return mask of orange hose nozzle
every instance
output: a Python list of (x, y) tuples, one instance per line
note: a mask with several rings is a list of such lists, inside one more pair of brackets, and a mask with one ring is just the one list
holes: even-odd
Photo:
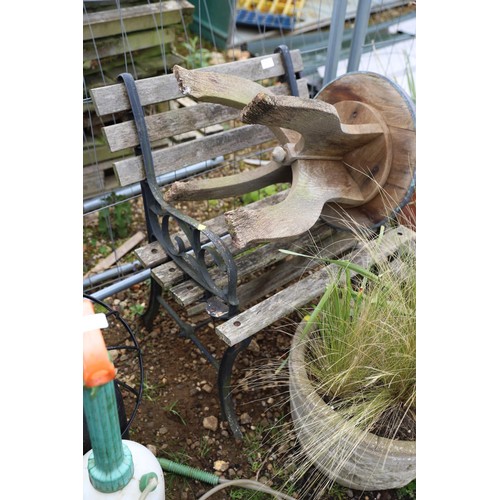
[[(100, 329), (91, 326), (89, 330), (85, 331), (88, 326), (86, 327), (84, 322), (83, 343), (83, 381), (85, 386), (92, 387), (103, 385), (114, 379), (116, 372), (114, 365), (109, 358), (105, 343)], [(83, 316), (95, 315), (93, 303), (87, 299), (83, 299)]]

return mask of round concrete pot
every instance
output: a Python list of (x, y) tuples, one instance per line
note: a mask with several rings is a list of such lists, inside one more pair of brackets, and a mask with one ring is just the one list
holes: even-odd
[(298, 328), (292, 343), (292, 349), (289, 361), (289, 381), (291, 400), (291, 412), (295, 430), (304, 453), (319, 470), (329, 478), (342, 485), (356, 490), (371, 491), (401, 488), (416, 478), (416, 442), (393, 440), (360, 431), (350, 433), (341, 444), (341, 449), (354, 451), (340, 458), (338, 445), (333, 446), (331, 440), (333, 430), (342, 424), (343, 420), (316, 392), (307, 375), (304, 358), (307, 342), (301, 334), (304, 322)]

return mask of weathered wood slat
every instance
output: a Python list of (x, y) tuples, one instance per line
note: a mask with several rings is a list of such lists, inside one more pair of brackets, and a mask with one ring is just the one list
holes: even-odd
[(131, 237), (110, 254), (106, 257), (100, 261), (89, 271), (84, 275), (84, 278), (105, 270), (109, 268), (125, 255), (128, 253), (143, 240), (144, 240), (146, 236), (141, 230)]
[[(240, 308), (245, 309), (251, 303), (255, 303), (267, 295), (276, 291), (297, 279), (308, 275), (317, 270), (318, 266), (317, 261), (309, 257), (289, 256), (257, 276), (237, 287), (237, 292)], [(311, 255), (320, 258), (337, 258), (349, 250), (355, 247), (357, 241), (352, 233), (331, 230), (331, 234), (320, 241), (315, 240), (308, 250)], [(203, 301), (187, 308), (188, 317), (206, 312), (206, 305)], [(304, 247), (293, 244), (286, 245), (288, 249), (304, 254)]]
[[(199, 103), (194, 106), (177, 109), (145, 117), (146, 124), (151, 141), (161, 138), (181, 134), (195, 129), (200, 129), (225, 122), (240, 117), (237, 109), (222, 105), (209, 103)], [(129, 121), (105, 127), (103, 129), (110, 150), (114, 152), (127, 148), (134, 147), (139, 144), (134, 121)], [(289, 85), (276, 85), (271, 88), (272, 92), (278, 95), (284, 95), (289, 93)], [(308, 92), (306, 79), (299, 79), (301, 93)]]
[(96, 168), (93, 164), (92, 166), (83, 167), (83, 198), (85, 198), (103, 190), (104, 186), (104, 172), (100, 169)]
[[(266, 244), (245, 255), (245, 259), (236, 259), (235, 262), (238, 272), (238, 278), (241, 279), (258, 270), (273, 264), (284, 258), (277, 250), (276, 244)], [(204, 294), (204, 290), (191, 280), (187, 280), (175, 286), (170, 289), (171, 294), (180, 305), (187, 306), (201, 299)], [(217, 269), (211, 269), (211, 276), (215, 283), (222, 286), (224, 278), (222, 273)]]
[[(158, 242), (153, 242), (135, 250), (135, 254), (145, 268), (153, 268), (158, 266), (168, 260), (168, 256)], [(223, 214), (211, 219), (203, 222), (209, 229), (220, 237), (228, 233), (228, 228)], [(278, 203), (286, 196), (288, 190), (285, 190), (257, 201), (252, 204), (256, 208), (273, 204)], [(171, 237), (175, 238), (179, 236), (189, 251), (190, 247), (188, 240), (182, 232), (177, 232)], [(209, 240), (202, 234), (201, 237), (201, 243), (204, 244)], [(237, 251), (233, 245), (232, 252)], [(160, 279), (160, 284), (165, 287)]]
[[(216, 333), (229, 345), (234, 345), (249, 337), (283, 317), (290, 314), (319, 296), (323, 293), (327, 284), (331, 278), (331, 273), (337, 271), (338, 267), (334, 265), (329, 265), (281, 291), (269, 298), (250, 308), (226, 322), (216, 327)], [(415, 232), (401, 226), (387, 231), (381, 241), (372, 242), (368, 249), (356, 249), (346, 256), (346, 259), (363, 266), (368, 266), (375, 250), (379, 258), (386, 257), (394, 253), (400, 246), (405, 245), (415, 238)]]
[[(96, 164), (100, 164), (118, 158), (122, 159), (124, 156), (133, 154), (133, 149), (127, 148), (126, 150), (114, 152), (109, 149), (105, 144), (94, 144), (89, 142), (84, 145), (83, 152), (83, 164), (84, 166)], [(112, 164), (108, 163), (110, 164), (104, 168), (112, 168)]]
[[(236, 128), (226, 132), (217, 134), (163, 149), (157, 150), (152, 152), (156, 175), (172, 172), (185, 166), (212, 159), (216, 157), (261, 144), (274, 139), (272, 132), (267, 127), (250, 125)], [(116, 176), (121, 186), (125, 186), (142, 180), (145, 176), (142, 160), (142, 155), (115, 162), (114, 166)]]
[[(277, 263), (285, 259), (287, 255), (278, 251), (285, 246), (288, 248), (293, 243), (293, 247), (304, 249), (311, 245), (311, 242), (319, 242), (324, 239), (332, 233), (332, 228), (320, 222), (309, 232), (287, 242), (275, 242), (262, 245), (249, 253), (247, 252), (240, 258), (236, 257), (235, 262), (238, 272), (238, 278), (241, 279), (246, 277), (257, 271)], [(177, 302), (183, 306), (187, 306), (199, 300), (203, 297), (203, 289), (192, 280), (188, 280), (170, 289), (170, 291)], [(221, 278), (221, 273), (215, 268), (211, 273), (212, 279), (217, 283), (222, 283)]]
[(134, 253), (144, 268), (151, 268), (159, 265), (166, 261), (169, 258), (158, 241), (150, 242), (146, 246), (136, 249)]
[(157, 3), (96, 12), (83, 15), (83, 40), (90, 40), (126, 33), (174, 24), (181, 22), (184, 16), (185, 23), (189, 21), (186, 16), (191, 16), (194, 10), (194, 5), (185, 0), (167, 0)]
[[(213, 105), (206, 103), (202, 103), (193, 108), (181, 108), (153, 115), (146, 116), (146, 123), (150, 140), (155, 140), (161, 137), (169, 137), (191, 131), (195, 126), (199, 128), (234, 119), (238, 117), (238, 111), (223, 105)], [(134, 121), (129, 121), (106, 127), (103, 130), (111, 151), (118, 151), (122, 149), (135, 146), (139, 143)]]
[[(165, 252), (158, 242), (153, 242), (135, 250), (135, 254), (145, 268), (154, 268), (165, 262), (168, 258)], [(228, 233), (228, 227), (223, 214), (203, 222), (209, 229), (220, 237)], [(259, 207), (278, 203), (287, 195), (288, 189), (254, 202), (252, 205), (258, 208)], [(178, 232), (172, 236), (173, 238), (180, 237), (188, 250), (190, 249), (189, 243), (183, 232)], [(201, 237), (201, 243), (204, 244), (209, 240), (202, 234)], [(232, 251), (237, 251), (234, 247)]]
[[(205, 135), (209, 135), (213, 133), (224, 131), (224, 127), (219, 123), (215, 123), (217, 124), (199, 127)], [(188, 97), (184, 97), (173, 101), (169, 101), (172, 103), (177, 103), (180, 105), (179, 107), (189, 108), (195, 106), (198, 104), (194, 99)]]
[(159, 46), (163, 44), (173, 42), (175, 38), (175, 31), (171, 28), (165, 29), (156, 29), (127, 34), (127, 37), (120, 36), (84, 42), (83, 47), (83, 60), (85, 61), (104, 58), (127, 53), (129, 51), (134, 51)]
[[(198, 69), (194, 71), (213, 71), (230, 74), (237, 74), (242, 77), (255, 81), (281, 76), (285, 73), (280, 54), (267, 55), (248, 60), (238, 61)], [(169, 74), (136, 81), (138, 93), (142, 104), (147, 105), (178, 98), (183, 96), (179, 89), (177, 81), (173, 74)], [(91, 90), (91, 96), (96, 108), (96, 112), (100, 116), (130, 109), (129, 102), (124, 85), (120, 84), (97, 88)], [(299, 50), (290, 51), (295, 72), (302, 71), (303, 65)]]
[[(240, 307), (246, 308), (250, 302), (255, 302), (293, 281), (298, 278), (306, 275), (315, 265), (315, 261), (307, 257), (301, 257), (293, 256), (282, 261), (269, 271), (251, 280), (237, 288), (237, 293), (240, 303)], [(322, 249), (321, 253), (323, 258), (327, 258), (342, 254), (355, 246), (356, 241), (351, 233), (333, 231), (332, 236), (316, 243), (321, 245)], [(289, 249), (300, 253), (304, 253), (304, 248), (297, 247), (290, 245)], [(190, 312), (188, 309), (188, 316)]]
[[(304, 274), (304, 270), (310, 260), (305, 257), (289, 257), (271, 267), (245, 283), (237, 287), (237, 294), (239, 301), (239, 305), (241, 309), (246, 308), (249, 304), (257, 301)], [(200, 302), (187, 308), (187, 316), (194, 316), (206, 312), (206, 303)]]
[[(153, 268), (157, 269), (161, 268), (162, 264), (170, 260), (163, 248), (161, 246), (159, 242), (155, 241), (147, 245), (136, 250), (135, 253), (138, 259), (145, 268)], [(208, 228), (220, 237), (222, 237), (227, 234), (227, 227), (223, 214), (213, 219), (204, 223)], [(179, 232), (172, 236), (173, 239), (180, 238), (183, 242), (188, 250), (190, 249), (190, 245), (186, 236), (183, 233)], [(207, 237), (202, 234), (201, 237), (201, 243), (204, 244), (208, 241)], [(165, 270), (160, 270), (160, 272), (164, 272)]]

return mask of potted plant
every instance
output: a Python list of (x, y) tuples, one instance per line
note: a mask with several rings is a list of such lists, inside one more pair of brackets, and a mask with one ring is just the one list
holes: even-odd
[(370, 271), (347, 261), (335, 261), (339, 271), (332, 279), (324, 294), (309, 318), (304, 319), (295, 333), (289, 360), (289, 382), (293, 425), (300, 444), (300, 458), (295, 463), (314, 465), (327, 479), (357, 490), (376, 491), (403, 487), (416, 478), (416, 267), (415, 252), (401, 252), (395, 260), (377, 263)]

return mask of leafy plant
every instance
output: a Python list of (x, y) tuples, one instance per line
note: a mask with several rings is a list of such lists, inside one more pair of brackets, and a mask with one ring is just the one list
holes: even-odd
[(108, 198), (108, 202), (113, 205), (105, 208), (99, 211), (98, 222), (98, 229), (101, 234), (106, 235), (110, 230), (115, 232), (119, 238), (126, 238), (130, 233), (130, 229), (132, 221), (132, 208), (130, 202), (122, 200), (126, 199), (122, 196), (110, 195)]
[(142, 315), (145, 309), (145, 305), (143, 304), (134, 304), (130, 306), (130, 312), (133, 317)]
[(189, 40), (181, 44), (184, 49), (187, 50), (187, 54), (185, 57), (187, 65), (189, 69), (193, 69), (208, 66), (211, 55), (211, 53), (207, 48), (202, 47), (197, 36), (193, 36), (188, 39)]
[(413, 480), (407, 485), (401, 488), (396, 491), (396, 496), (398, 500), (411, 500), (416, 499), (416, 480)]

